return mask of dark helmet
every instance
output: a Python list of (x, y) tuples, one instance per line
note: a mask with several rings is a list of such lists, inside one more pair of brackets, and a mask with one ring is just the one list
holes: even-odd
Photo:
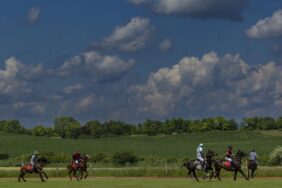
[(232, 149), (233, 148), (231, 144), (230, 146), (229, 144), (228, 149)]
[(255, 149), (252, 149), (252, 152), (255, 152)]

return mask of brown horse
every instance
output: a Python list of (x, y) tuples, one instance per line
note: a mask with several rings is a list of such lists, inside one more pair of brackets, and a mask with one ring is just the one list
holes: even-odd
[(238, 150), (236, 154), (234, 159), (233, 160), (233, 167), (231, 166), (226, 166), (226, 161), (224, 159), (220, 160), (215, 160), (214, 162), (215, 172), (212, 173), (210, 177), (210, 179), (212, 179), (214, 174), (214, 177), (217, 177), (219, 181), (221, 181), (220, 174), (221, 169), (234, 172), (234, 181), (236, 181), (237, 172), (240, 172), (246, 180), (250, 180), (249, 179), (244, 173), (241, 168), (241, 162), (242, 158), (246, 156), (246, 155), (247, 154), (240, 150)]
[(42, 175), (44, 175), (47, 180), (48, 178), (47, 174), (43, 171), (43, 166), (49, 163), (49, 162), (46, 158), (42, 157), (38, 159), (37, 163), (35, 168), (31, 168), (33, 167), (29, 164), (25, 165), (20, 168), (20, 174), (18, 178), (19, 183), (21, 180), (21, 179), (26, 182), (25, 178), (24, 177), (26, 173), (31, 173), (29, 174), (34, 173), (39, 174), (40, 177), (42, 182), (46, 181), (44, 180)]
[[(92, 158), (89, 155), (85, 154), (84, 154), (81, 159), (81, 161), (79, 165), (75, 165), (74, 162), (72, 162), (67, 166), (68, 172), (70, 179), (71, 181), (72, 179), (72, 175), (76, 177), (77, 181), (84, 179), (82, 178), (86, 179), (88, 175), (87, 166), (87, 161)], [(76, 173), (78, 172), (76, 171), (79, 171), (81, 175), (81, 177), (79, 178)], [(83, 175), (83, 172), (85, 172), (85, 175)]]

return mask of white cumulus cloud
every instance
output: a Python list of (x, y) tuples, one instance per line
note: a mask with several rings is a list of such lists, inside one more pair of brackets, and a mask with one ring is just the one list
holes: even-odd
[(40, 17), (40, 15), (41, 9), (38, 7), (32, 7), (28, 12), (26, 19), (27, 23), (32, 24), (37, 23)]
[(95, 81), (118, 79), (123, 77), (132, 68), (135, 63), (134, 60), (130, 59), (127, 61), (122, 60), (122, 59), (115, 55), (102, 55), (96, 51), (83, 52), (83, 53), (68, 60), (64, 62), (64, 64), (60, 67), (57, 70), (58, 75), (62, 76), (66, 76), (74, 74), (84, 75), (85, 76), (89, 76)]
[(105, 38), (102, 42), (102, 46), (105, 47), (115, 47), (121, 50), (122, 51), (130, 52), (135, 51), (145, 46), (152, 33), (153, 29), (153, 27), (151, 24), (150, 19), (146, 18), (138, 17), (134, 17), (126, 24), (122, 26), (117, 26), (113, 32), (110, 36)]
[(82, 84), (78, 83), (77, 84), (69, 86), (64, 88), (64, 93), (66, 94), (70, 94), (81, 91), (84, 87), (83, 86)]
[(151, 73), (146, 84), (139, 84), (131, 87), (130, 91), (134, 97), (132, 100), (138, 108), (139, 114), (144, 114), (150, 117), (157, 118), (167, 117), (171, 115), (179, 114), (185, 116), (207, 116), (224, 115), (235, 116), (254, 115), (253, 112), (262, 113), (255, 115), (267, 114), (278, 111), (282, 96), (282, 66), (273, 62), (270, 62), (264, 65), (254, 66), (249, 65), (242, 60), (239, 55), (235, 55), (227, 54), (220, 58), (214, 51), (206, 54), (200, 59), (196, 57), (184, 57), (176, 64), (171, 67), (160, 68), (158, 71)]
[(160, 43), (160, 47), (159, 45), (161, 51), (166, 51), (170, 49), (171, 49), (172, 45), (170, 39), (166, 39), (164, 40)]
[(246, 7), (249, 0), (157, 0), (159, 1), (151, 0), (129, 0), (129, 2), (137, 6), (142, 5), (150, 6), (153, 11), (160, 14), (168, 15), (185, 16), (193, 18), (202, 19), (213, 19), (211, 18), (227, 19), (233, 21), (241, 21), (243, 18), (242, 14)]
[(42, 73), (42, 66), (40, 65), (26, 65), (22, 63), (14, 57), (10, 57), (12, 58), (8, 58), (5, 62), (5, 69), (1, 70), (0, 68), (0, 93), (3, 94), (8, 94), (27, 93), (31, 91), (28, 87), (28, 80), (35, 79)]
[(282, 9), (279, 10), (273, 13), (273, 15), (264, 19), (259, 20), (258, 22), (246, 31), (247, 36), (253, 38), (263, 38), (274, 37), (278, 37), (282, 36)]

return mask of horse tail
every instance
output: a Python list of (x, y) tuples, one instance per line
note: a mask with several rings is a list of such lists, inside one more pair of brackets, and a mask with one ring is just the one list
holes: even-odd
[(20, 172), (22, 172), (25, 168), (25, 166), (21, 166), (20, 168)]
[(187, 163), (186, 162), (182, 164), (181, 168), (182, 170), (182, 168), (187, 166)]

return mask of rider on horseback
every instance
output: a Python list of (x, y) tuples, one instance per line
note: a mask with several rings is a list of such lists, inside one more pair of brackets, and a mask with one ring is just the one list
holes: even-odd
[(232, 157), (233, 159), (232, 146), (233, 145), (229, 145), (227, 150), (226, 153), (225, 160), (230, 162), (231, 164), (231, 168), (234, 168), (234, 163)]
[(81, 159), (81, 155), (79, 151), (75, 151), (72, 156), (72, 158), (76, 168), (80, 165)]
[(39, 171), (38, 164), (38, 152), (36, 151), (35, 150), (31, 158), (30, 163), (32, 166), (32, 168), (35, 172), (35, 170)]
[(257, 154), (254, 148), (250, 153), (250, 160), (255, 161), (257, 160)]
[(205, 167), (205, 163), (203, 149), (203, 145), (204, 144), (200, 143), (197, 148), (197, 160), (200, 161), (201, 168), (204, 169)]
[(250, 153), (250, 158), (249, 159), (250, 161), (254, 161), (256, 165), (257, 163), (257, 154), (254, 148)]

